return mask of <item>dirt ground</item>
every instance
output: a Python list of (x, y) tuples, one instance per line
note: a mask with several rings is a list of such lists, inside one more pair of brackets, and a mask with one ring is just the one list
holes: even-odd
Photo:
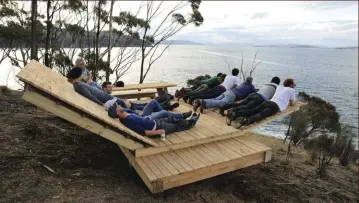
[(346, 168), (339, 166), (335, 160), (328, 169), (328, 177), (321, 179), (315, 175), (315, 165), (309, 163), (305, 152), (296, 148), (289, 163), (285, 161), (286, 157), (285, 147), (279, 139), (256, 135), (257, 139), (273, 148), (273, 158), (271, 162), (250, 167), (166, 191), (161, 194), (152, 195), (136, 173), (129, 165), (128, 161), (116, 145), (51, 114), (45, 112), (21, 100), (21, 92), (0, 93), (0, 187), (0, 202), (147, 202), (277, 202), (358, 202), (358, 169), (356, 165)]

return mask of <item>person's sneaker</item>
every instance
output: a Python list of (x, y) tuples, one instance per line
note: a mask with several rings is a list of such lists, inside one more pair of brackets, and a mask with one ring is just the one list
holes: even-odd
[(233, 113), (233, 109), (228, 109), (227, 111), (227, 115), (232, 114)]
[(180, 93), (179, 89), (178, 91), (177, 89), (175, 92), (175, 97), (178, 98)]
[(186, 104), (187, 102), (189, 98), (189, 97), (184, 96), (183, 99), (183, 100)]
[(186, 119), (192, 115), (192, 111), (190, 111), (188, 112), (182, 113), (183, 120), (184, 119)]
[(179, 103), (175, 103), (171, 105), (168, 109), (168, 110), (172, 110), (179, 107)]
[(189, 120), (192, 119), (197, 116), (197, 113), (194, 112), (189, 119)]
[(200, 114), (199, 114), (196, 116), (192, 117), (189, 121), (191, 127), (195, 126), (198, 120), (199, 120)]
[(193, 98), (189, 98), (188, 103), (188, 104), (193, 105), (194, 99)]
[(201, 105), (200, 100), (196, 100), (194, 101), (193, 110), (195, 112), (197, 112), (198, 107)]
[(223, 116), (225, 116), (224, 111), (225, 111), (223, 106), (220, 106), (219, 109), (219, 114)]
[(243, 119), (239, 122), (239, 126), (235, 128), (237, 128), (238, 129), (244, 126), (248, 126), (250, 123), (248, 118), (241, 118)]
[(234, 113), (233, 112), (231, 113), (227, 113), (226, 120), (227, 125), (230, 126), (235, 117)]
[(203, 111), (205, 107), (206, 104), (203, 98), (202, 100), (201, 98), (200, 103), (200, 113), (203, 113)]

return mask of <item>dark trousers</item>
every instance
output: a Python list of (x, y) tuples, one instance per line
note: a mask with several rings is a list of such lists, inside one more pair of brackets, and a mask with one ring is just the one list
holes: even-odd
[(265, 101), (257, 107), (256, 107), (252, 109), (243, 109), (234, 112), (235, 114), (235, 118), (242, 117), (247, 117), (249, 121), (249, 124), (251, 124), (259, 121), (265, 118), (273, 115), (279, 111), (279, 107), (278, 106), (275, 102), (269, 101)]
[(219, 96), (227, 90), (222, 86), (219, 85), (205, 92), (192, 93), (188, 93), (186, 96), (193, 100), (198, 99), (208, 99), (215, 98)]
[(156, 125), (156, 130), (163, 129), (164, 129), (166, 134), (172, 133), (174, 132), (178, 132), (182, 131), (187, 130), (191, 127), (190, 126), (189, 122), (185, 119), (178, 119), (171, 117), (167, 117), (165, 118), (155, 119)]
[(241, 109), (252, 109), (258, 106), (265, 101), (261, 96), (261, 95), (257, 93), (253, 93), (249, 95), (243, 100), (239, 103), (231, 103), (223, 106), (224, 110), (225, 110), (233, 108), (233, 111), (237, 111)]

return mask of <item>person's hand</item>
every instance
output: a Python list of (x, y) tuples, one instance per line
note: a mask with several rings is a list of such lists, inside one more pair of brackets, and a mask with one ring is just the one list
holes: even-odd
[(158, 130), (159, 134), (165, 134), (165, 130), (164, 129), (160, 129)]
[(136, 113), (141, 116), (143, 115), (143, 112), (139, 110), (135, 110)]

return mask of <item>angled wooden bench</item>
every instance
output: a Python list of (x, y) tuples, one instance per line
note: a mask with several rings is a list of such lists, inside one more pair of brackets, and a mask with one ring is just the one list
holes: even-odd
[[(245, 139), (244, 135), (254, 128), (278, 117), (294, 111), (296, 107), (290, 108), (286, 111), (271, 117), (246, 129), (237, 129), (231, 126), (227, 126), (223, 120), (214, 114), (203, 114), (195, 127), (189, 130), (168, 135), (166, 139), (144, 137), (127, 128), (117, 120), (109, 117), (103, 107), (91, 101), (74, 91), (73, 86), (62, 76), (34, 60), (33, 60), (16, 75), (28, 86), (23, 96), (23, 99), (60, 117), (118, 144), (123, 152), (151, 192), (155, 193), (221, 174), (252, 165), (266, 162), (271, 159), (271, 148), (252, 140)], [(183, 103), (175, 111), (180, 112), (188, 111), (191, 107)]]
[(123, 87), (113, 87), (113, 90), (114, 92), (121, 91), (136, 90), (140, 91), (141, 90), (156, 89), (157, 91), (157, 93), (159, 93), (163, 91), (167, 93), (168, 93), (168, 87), (174, 87), (178, 85), (178, 84), (166, 82), (159, 82), (157, 83), (150, 83), (136, 84), (132, 84), (126, 85)]

